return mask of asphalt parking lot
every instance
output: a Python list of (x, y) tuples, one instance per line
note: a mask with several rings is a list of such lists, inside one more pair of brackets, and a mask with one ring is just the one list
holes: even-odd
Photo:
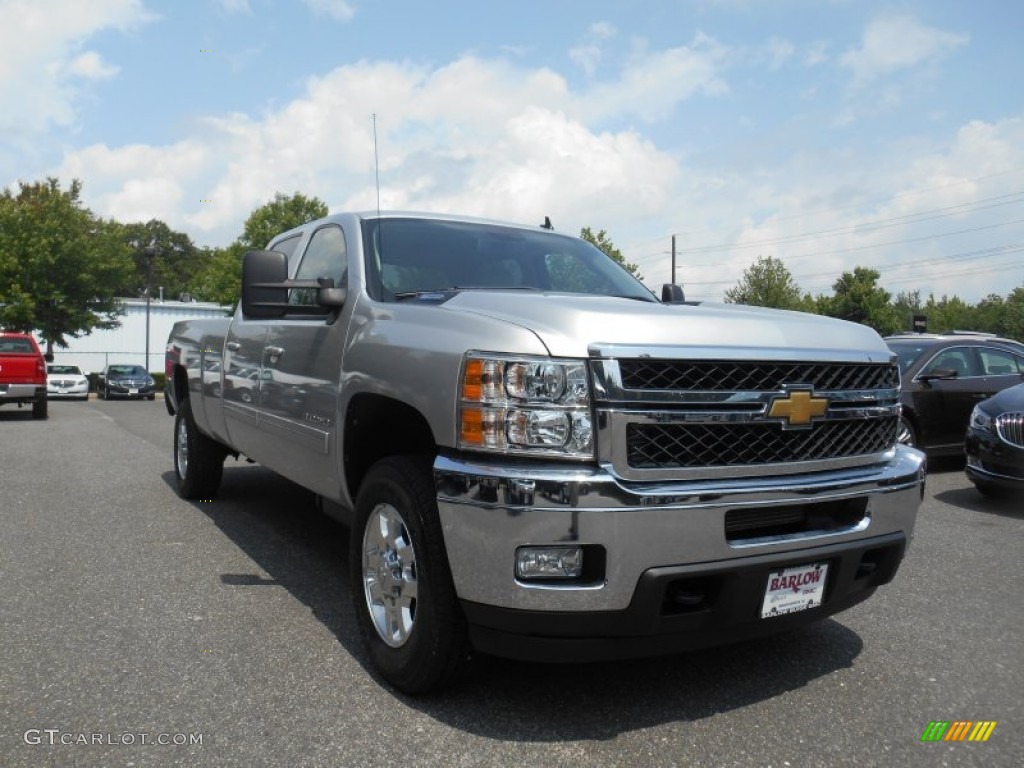
[[(29, 409), (0, 408), (0, 766), (360, 766), (364, 765), (469, 766), (534, 765), (561, 766), (1015, 766), (1024, 764), (1024, 651), (1024, 501), (986, 501), (973, 490), (957, 462), (933, 465), (914, 543), (896, 579), (866, 603), (802, 632), (673, 658), (616, 664), (547, 666), (488, 660), (461, 688), (418, 700), (397, 694), (372, 676), (357, 636), (345, 567), (347, 532), (314, 511), (310, 495), (257, 466), (229, 461), (220, 498), (203, 504), (181, 501), (174, 492), (171, 459), (172, 421), (160, 401), (50, 403), (50, 420), (32, 421)], [(921, 742), (930, 721), (996, 721), (987, 742)]]

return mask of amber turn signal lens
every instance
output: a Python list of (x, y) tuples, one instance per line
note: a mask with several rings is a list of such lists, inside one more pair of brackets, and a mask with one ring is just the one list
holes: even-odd
[(482, 382), (484, 370), (484, 364), (483, 360), (477, 359), (471, 359), (466, 362), (464, 375), (462, 395), (464, 399), (479, 402), (482, 398)]
[(461, 438), (463, 443), (471, 445), (483, 445), (483, 425), (482, 412), (478, 409), (463, 409), (462, 413), (461, 432)]

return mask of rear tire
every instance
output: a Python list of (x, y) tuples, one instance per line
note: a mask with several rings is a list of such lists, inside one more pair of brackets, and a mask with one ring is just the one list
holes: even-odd
[(41, 398), (37, 398), (33, 403), (32, 412), (32, 419), (48, 419), (48, 401), (45, 394)]
[(174, 462), (178, 493), (183, 498), (192, 500), (214, 498), (217, 494), (222, 477), (224, 460), (228, 450), (221, 444), (199, 432), (191, 412), (190, 400), (186, 399), (180, 403), (175, 421), (174, 452)]
[(444, 545), (429, 457), (400, 456), (383, 459), (370, 469), (359, 492), (350, 537), (350, 568), (353, 600), (361, 634), (375, 668), (386, 681), (407, 694), (418, 694), (443, 688), (459, 677), (470, 661), (471, 651), (465, 618), (458, 603)]

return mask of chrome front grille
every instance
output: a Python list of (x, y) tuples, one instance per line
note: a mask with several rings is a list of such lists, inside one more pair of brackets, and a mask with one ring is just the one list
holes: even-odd
[(816, 390), (871, 390), (899, 388), (899, 375), (896, 366), (883, 364), (791, 362), (680, 361), (650, 360), (620, 360), (622, 386), (627, 389), (647, 390), (732, 391), (773, 391), (797, 383), (810, 385)]
[(895, 441), (898, 419), (895, 415), (878, 418), (824, 422), (808, 430), (782, 430), (775, 424), (753, 423), (731, 424), (630, 424), (627, 428), (627, 460), (630, 467), (640, 469), (746, 467), (780, 463), (818, 461), (875, 454), (890, 448)]
[(781, 475), (865, 465), (890, 457), (895, 449), (900, 407), (899, 371), (894, 359), (886, 352), (859, 362), (844, 359), (841, 353), (816, 359), (757, 359), (750, 350), (736, 352), (743, 360), (713, 359), (687, 360), (674, 355), (687, 350), (668, 350), (670, 354), (645, 356), (635, 347), (618, 357), (614, 348), (602, 347), (602, 357), (591, 361), (595, 390), (598, 460), (625, 480), (650, 481)]
[(1015, 447), (1024, 448), (1024, 412), (1008, 412), (999, 415), (996, 419), (996, 427), (997, 433), (1002, 440)]

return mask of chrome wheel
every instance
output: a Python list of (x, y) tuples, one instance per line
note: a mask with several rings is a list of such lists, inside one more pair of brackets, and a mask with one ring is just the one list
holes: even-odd
[(367, 521), (363, 532), (362, 563), (364, 595), (373, 625), (380, 638), (390, 647), (399, 648), (407, 642), (413, 630), (416, 616), (418, 590), (415, 552), (405, 522), (395, 506), (382, 502), (374, 508)]
[(176, 468), (180, 479), (185, 480), (187, 475), (188, 463), (188, 425), (185, 419), (179, 419), (178, 424), (176, 440)]

